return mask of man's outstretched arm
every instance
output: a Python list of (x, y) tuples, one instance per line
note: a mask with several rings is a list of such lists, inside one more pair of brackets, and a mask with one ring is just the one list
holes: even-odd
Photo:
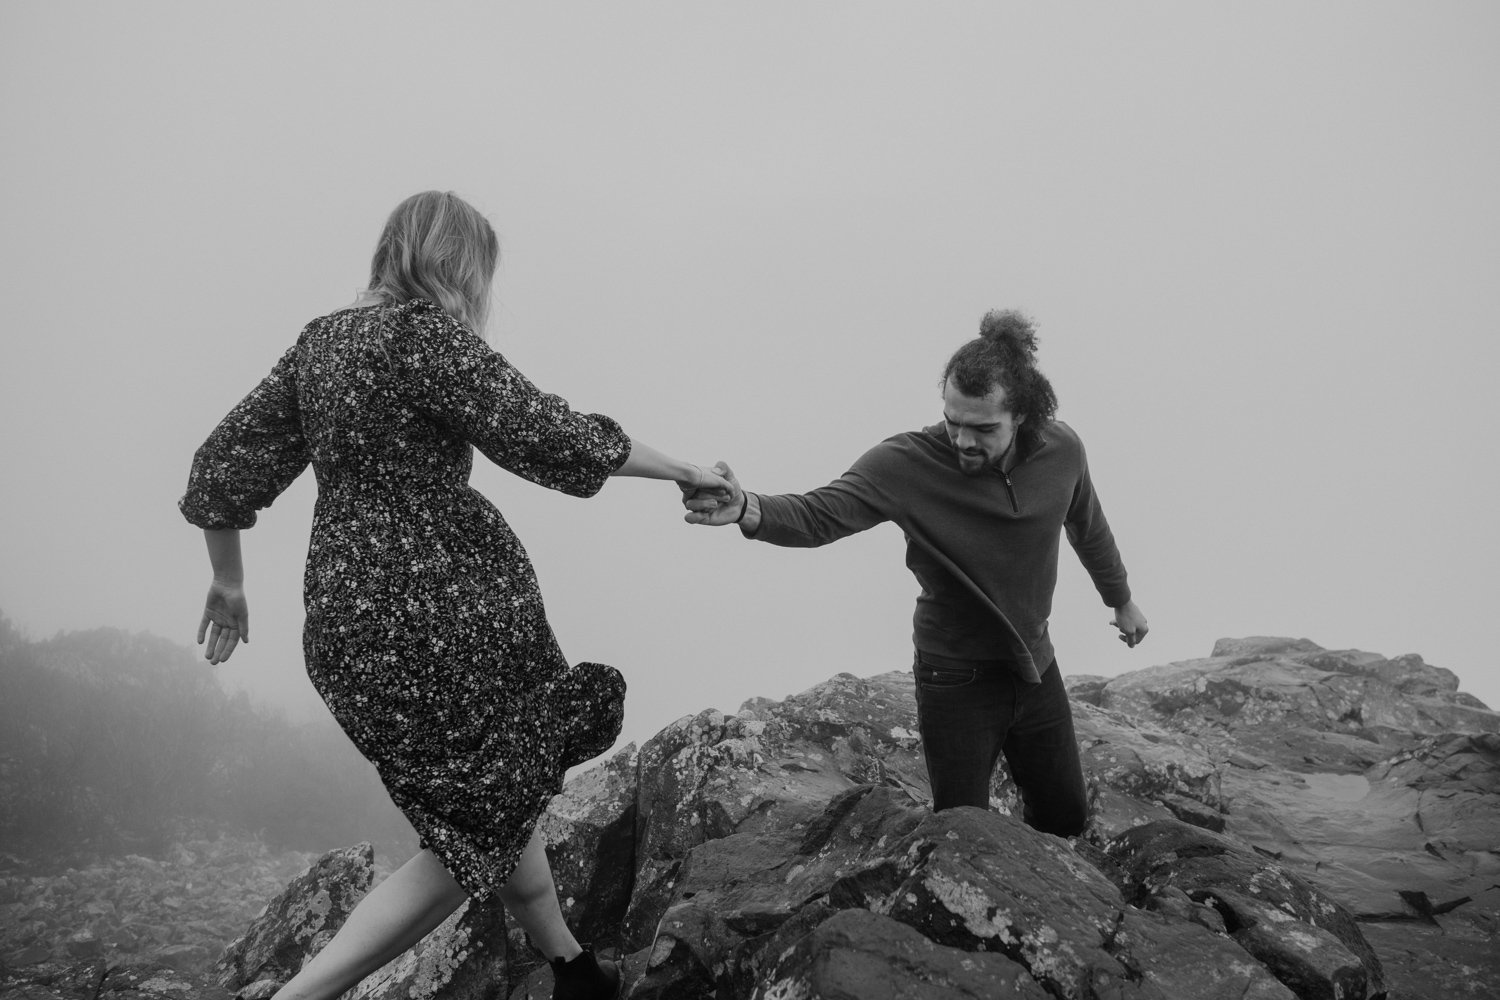
[(726, 499), (697, 493), (683, 501), (689, 512), (684, 518), (690, 523), (713, 525), (737, 524), (745, 536), (783, 546), (798, 547), (817, 547), (864, 530), (889, 519), (873, 502), (869, 482), (857, 467), (831, 483), (807, 493), (764, 496), (744, 491), (728, 466), (720, 461), (712, 470), (732, 485), (732, 494)]

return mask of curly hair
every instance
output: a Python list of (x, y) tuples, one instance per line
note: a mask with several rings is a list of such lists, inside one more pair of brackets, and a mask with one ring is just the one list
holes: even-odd
[(482, 336), (487, 319), (493, 277), (499, 258), (498, 240), (491, 225), (476, 209), (452, 192), (425, 191), (407, 198), (392, 212), (378, 240), (371, 264), (369, 291), (386, 302), (399, 304), (414, 298), (426, 298)]
[(1017, 432), (1022, 449), (1034, 448), (1044, 425), (1053, 419), (1058, 405), (1056, 395), (1048, 379), (1036, 366), (1037, 337), (1032, 322), (1020, 312), (1012, 310), (989, 311), (981, 320), (979, 336), (960, 347), (947, 362), (940, 384), (945, 386), (950, 382), (960, 392), (971, 397), (984, 397), (997, 387), (1004, 388), (1007, 405), (1013, 414), (1024, 419)]

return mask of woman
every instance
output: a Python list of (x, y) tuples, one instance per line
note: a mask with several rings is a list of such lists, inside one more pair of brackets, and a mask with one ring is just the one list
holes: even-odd
[(234, 408), (197, 452), (181, 511), (205, 532), (214, 577), (197, 637), (211, 663), (223, 662), (249, 635), (238, 534), (311, 463), (319, 488), (305, 574), (304, 653), (310, 678), (346, 734), (376, 767), (389, 793), (421, 836), (421, 852), (369, 894), (329, 945), (282, 989), (280, 1000), (330, 1000), (412, 945), (466, 899), (497, 894), (556, 970), (556, 998), (615, 997), (619, 970), (581, 947), (563, 921), (536, 821), (566, 771), (612, 746), (621, 726), (624, 683), (617, 670), (600, 664), (568, 665), (552, 635), (528, 556), (497, 509), (467, 485), (474, 446), (500, 466), (539, 484), (583, 498), (595, 494), (610, 475), (676, 480), (684, 491), (728, 488), (719, 476), (633, 441), (607, 416), (576, 413), (559, 397), (542, 393), (482, 340), (499, 243), (485, 218), (452, 193), (426, 192), (405, 200), (390, 216), (373, 255), (369, 287), (352, 306), (312, 321), (259, 386)]

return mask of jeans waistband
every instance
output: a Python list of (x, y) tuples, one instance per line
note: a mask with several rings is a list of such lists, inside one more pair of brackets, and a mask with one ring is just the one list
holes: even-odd
[(933, 666), (946, 667), (956, 669), (972, 669), (984, 671), (995, 670), (1010, 670), (1014, 667), (1012, 661), (1001, 659), (964, 659), (945, 656), (924, 651), (919, 649), (916, 653), (918, 659)]

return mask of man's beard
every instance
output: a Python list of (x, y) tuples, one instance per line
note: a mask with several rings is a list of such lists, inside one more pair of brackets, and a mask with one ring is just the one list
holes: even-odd
[(974, 455), (967, 455), (959, 452), (958, 466), (961, 473), (966, 476), (973, 477), (979, 476), (989, 471), (994, 463), (988, 456), (982, 453)]

